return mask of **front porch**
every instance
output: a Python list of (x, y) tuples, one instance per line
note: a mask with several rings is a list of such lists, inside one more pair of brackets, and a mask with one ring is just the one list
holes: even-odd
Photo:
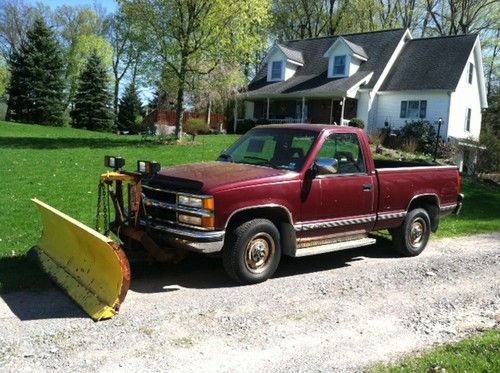
[(306, 123), (319, 124), (348, 125), (349, 121), (357, 116), (357, 100), (352, 98), (342, 97), (320, 98), (303, 98), (262, 98), (237, 100), (235, 106), (233, 129), (236, 133), (239, 123), (245, 121), (252, 120), (258, 123)]

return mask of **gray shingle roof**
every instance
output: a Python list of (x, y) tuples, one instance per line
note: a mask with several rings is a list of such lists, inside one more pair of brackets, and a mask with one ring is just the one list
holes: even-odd
[(456, 88), (469, 56), (476, 41), (478, 35), (466, 35), (464, 36), (441, 37), (422, 39), (413, 39), (406, 44), (390, 72), (381, 88), (382, 91), (421, 90), (428, 89), (453, 90)]
[(283, 45), (278, 44), (276, 45), (280, 48), (287, 58), (293, 61), (297, 62), (304, 65), (304, 61), (303, 56), (301, 52), (287, 47)]
[(320, 95), (330, 93), (337, 90), (344, 91), (351, 87), (369, 74), (373, 72), (372, 80), (363, 87), (371, 88), (379, 78), (389, 59), (406, 31), (402, 29), (345, 35), (344, 39), (362, 48), (369, 57), (368, 61), (362, 63), (358, 71), (350, 77), (333, 79), (327, 77), (328, 59), (322, 56), (339, 37), (335, 36), (282, 42), (279, 45), (302, 53), (304, 63), (303, 67), (298, 67), (295, 75), (286, 81), (274, 82), (267, 82), (267, 64), (264, 65), (249, 85), (246, 95), (254, 97), (281, 94), (298, 94), (307, 93)]
[(358, 55), (365, 58), (366, 59), (368, 59), (368, 56), (363, 47), (360, 46), (352, 42), (341, 36), (340, 36), (353, 52)]

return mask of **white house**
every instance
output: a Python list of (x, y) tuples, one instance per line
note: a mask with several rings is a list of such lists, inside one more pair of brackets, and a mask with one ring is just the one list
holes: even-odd
[(478, 139), (481, 125), (481, 111), (487, 104), (483, 73), (480, 41), (477, 35), (455, 36), (415, 39), (407, 29), (392, 30), (289, 41), (276, 43), (271, 47), (264, 61), (264, 66), (245, 90), (239, 96), (237, 104), (245, 107), (244, 119), (235, 117), (234, 127), (242, 120), (249, 119), (258, 120), (265, 119), (275, 123), (293, 122), (302, 123), (345, 124), (354, 117), (362, 118), (369, 133), (387, 126), (397, 130), (407, 122), (422, 119), (436, 124), (442, 118), (440, 136), (444, 141), (454, 141), (461, 139)]

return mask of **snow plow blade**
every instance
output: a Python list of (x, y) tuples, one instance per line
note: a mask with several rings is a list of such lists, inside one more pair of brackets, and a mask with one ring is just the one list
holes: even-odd
[(43, 231), (37, 245), (31, 249), (36, 255), (44, 271), (95, 321), (110, 318), (117, 314), (118, 310), (126, 295), (130, 282), (130, 270), (128, 260), (122, 248), (114, 241), (54, 208), (36, 199), (31, 199), (39, 207), (42, 217)]

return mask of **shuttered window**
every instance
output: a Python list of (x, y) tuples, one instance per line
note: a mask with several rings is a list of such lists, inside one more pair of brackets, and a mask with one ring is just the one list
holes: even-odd
[(272, 62), (271, 75), (271, 80), (281, 80), (282, 78), (282, 61), (274, 61)]
[(427, 102), (426, 100), (411, 100), (407, 101), (401, 101), (400, 112), (400, 118), (417, 119), (419, 118), (422, 119), (426, 118)]
[(474, 65), (473, 63), (469, 63), (468, 78), (468, 83), (471, 84), (472, 84), (473, 78)]
[(467, 108), (466, 112), (465, 129), (466, 132), (470, 132), (471, 113), (471, 109), (469, 108)]

